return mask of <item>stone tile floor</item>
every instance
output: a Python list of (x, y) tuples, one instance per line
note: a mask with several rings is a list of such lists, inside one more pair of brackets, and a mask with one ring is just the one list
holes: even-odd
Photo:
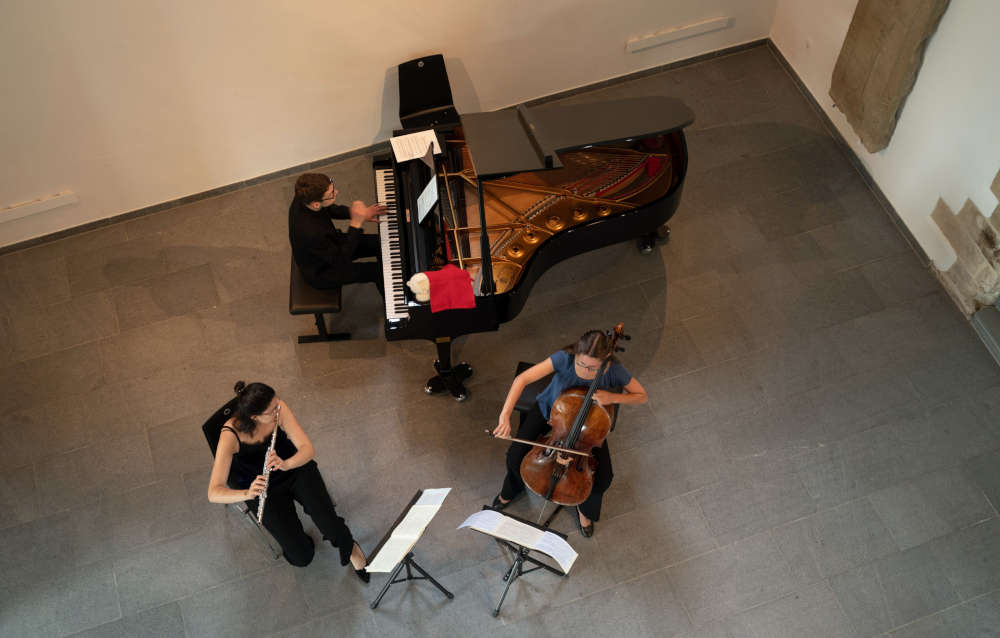
[[(5, 404), (0, 424), (0, 636), (309, 636), (313, 635), (773, 637), (990, 636), (1000, 624), (1000, 371), (931, 275), (924, 269), (767, 47), (759, 47), (569, 98), (667, 94), (685, 99), (699, 118), (689, 131), (690, 171), (670, 243), (643, 257), (628, 243), (560, 263), (541, 279), (522, 314), (498, 332), (460, 338), (456, 354), (476, 366), (465, 404), (421, 392), (434, 353), (429, 342), (384, 342), (375, 287), (351, 287), (336, 327), (353, 331), (355, 342), (298, 346), (294, 336), (311, 331), (311, 320), (286, 313), (288, 262), (285, 213), (294, 178), (285, 178), (0, 257), (0, 374)], [(581, 556), (569, 579), (534, 573), (517, 583), (497, 620), (488, 611), (502, 588), (503, 556), (481, 536), (454, 527), (493, 497), (502, 476), (504, 447), (481, 434), (495, 420), (517, 360), (539, 360), (586, 329), (625, 321), (634, 338), (622, 359), (650, 391), (650, 404), (627, 409), (611, 440), (616, 476), (594, 539), (581, 538), (568, 514), (556, 520)], [(376, 613), (367, 607), (385, 576), (364, 588), (326, 546), (304, 570), (271, 560), (244, 522), (204, 499), (211, 459), (198, 427), (239, 379), (267, 381), (291, 405), (317, 445), (319, 464), (342, 513), (365, 548), (372, 548), (417, 486), (455, 488), (417, 548), (418, 561), (457, 594), (450, 602), (424, 584), (393, 588)], [(359, 157), (328, 167), (346, 198), (373, 198), (370, 159)], [(532, 517), (540, 503), (524, 500), (513, 510)]]

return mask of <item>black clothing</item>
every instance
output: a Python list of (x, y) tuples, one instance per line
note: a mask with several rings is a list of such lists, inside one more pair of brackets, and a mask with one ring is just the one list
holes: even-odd
[[(326, 539), (339, 549), (341, 565), (348, 564), (353, 548), (354, 540), (343, 518), (338, 515), (315, 461), (311, 460), (302, 466), (289, 470), (274, 470), (270, 473), (262, 523), (280, 545), (287, 561), (294, 566), (307, 566), (315, 554), (314, 542), (304, 531), (293, 502), (298, 501)], [(260, 443), (249, 444), (239, 440), (239, 450), (233, 457), (228, 484), (235, 489), (247, 489), (258, 475), (262, 474), (266, 452), (270, 443), (269, 437)], [(279, 427), (274, 450), (283, 459), (292, 457), (298, 450)], [(259, 498), (244, 501), (249, 509), (256, 514)], [(237, 434), (231, 427), (222, 427)]]
[(371, 282), (382, 287), (381, 267), (375, 263), (353, 263), (356, 259), (373, 256), (380, 257), (380, 243), (377, 235), (363, 233), (361, 229), (353, 227), (344, 232), (333, 226), (332, 219), (350, 219), (350, 208), (336, 204), (314, 211), (305, 206), (299, 199), (295, 197), (290, 206), (288, 215), (289, 239), (295, 261), (307, 282), (316, 289), (334, 288), (348, 283)]
[(375, 283), (380, 293), (384, 296), (384, 280), (381, 263), (381, 246), (379, 236), (372, 234), (362, 234), (355, 252), (355, 259), (372, 256), (377, 257), (379, 261), (353, 262), (349, 264), (349, 277), (342, 283), (361, 283), (368, 282)]
[[(243, 442), (233, 428), (225, 425), (222, 429), (231, 431), (236, 436), (239, 446), (239, 451), (233, 455), (228, 484), (235, 489), (247, 489), (258, 475), (262, 474), (266, 455), (270, 442), (270, 437), (266, 437), (263, 441), (251, 444)], [(289, 458), (296, 453), (297, 449), (282, 429), (278, 428), (275, 446), (275, 451), (280, 458)], [(270, 475), (270, 486), (285, 479), (280, 472)]]
[[(599, 521), (603, 495), (610, 485), (613, 477), (611, 461), (607, 440), (605, 440), (603, 446), (594, 450), (597, 462), (591, 494), (579, 507), (584, 516), (593, 521)], [(500, 494), (502, 498), (509, 501), (526, 488), (520, 474), (521, 462), (531, 449), (529, 445), (522, 443), (512, 443), (508, 449), (506, 456), (507, 473)], [(517, 438), (535, 441), (551, 430), (536, 401), (530, 412), (524, 416), (517, 433)]]
[[(304, 530), (293, 503), (298, 501), (320, 531), (325, 539), (338, 549), (341, 565), (348, 565), (355, 541), (343, 518), (338, 515), (315, 461), (310, 461), (303, 466), (287, 471), (276, 470), (271, 473), (272, 481), (275, 476), (283, 474), (287, 477), (276, 486), (273, 482), (269, 486), (262, 523), (280, 545), (286, 560), (293, 566), (304, 567), (312, 561), (315, 551), (313, 540)], [(245, 502), (252, 512), (256, 513), (259, 500), (255, 498)]]

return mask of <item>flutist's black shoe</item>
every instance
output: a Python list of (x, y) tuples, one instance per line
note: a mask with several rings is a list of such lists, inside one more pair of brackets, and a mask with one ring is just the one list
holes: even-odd
[[(370, 582), (370, 573), (366, 569), (368, 561), (365, 555), (365, 561), (366, 567), (359, 569), (354, 569), (355, 574), (366, 584)], [(363, 557), (364, 553), (360, 546), (355, 541), (355, 546), (357, 546)]]

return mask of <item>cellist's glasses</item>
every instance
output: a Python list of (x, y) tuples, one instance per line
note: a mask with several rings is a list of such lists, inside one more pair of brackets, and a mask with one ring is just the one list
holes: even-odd
[(591, 366), (590, 365), (586, 365), (579, 361), (579, 359), (575, 359), (575, 365), (580, 368), (581, 368), (590, 372), (597, 372), (600, 368), (600, 364)]

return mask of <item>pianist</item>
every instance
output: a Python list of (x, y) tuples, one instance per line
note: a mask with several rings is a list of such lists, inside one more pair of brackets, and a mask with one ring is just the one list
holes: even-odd
[[(298, 178), (295, 185), (295, 195), (288, 212), (289, 238), (294, 258), (305, 280), (314, 288), (329, 289), (352, 283), (373, 282), (382, 293), (383, 275), (379, 263), (356, 261), (366, 257), (380, 257), (379, 235), (363, 233), (362, 228), (364, 223), (375, 219), (386, 210), (380, 203), (367, 206), (362, 201), (354, 201), (350, 207), (335, 203), (338, 192), (330, 178), (323, 174), (305, 173)], [(345, 233), (332, 224), (333, 219), (350, 220), (348, 229)]]

